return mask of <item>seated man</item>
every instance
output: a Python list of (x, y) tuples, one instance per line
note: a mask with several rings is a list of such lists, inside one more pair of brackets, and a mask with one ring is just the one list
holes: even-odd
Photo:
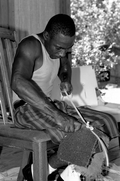
[[(70, 48), (73, 46), (75, 38), (75, 26), (74, 22), (70, 16), (63, 14), (59, 14), (52, 17), (48, 22), (43, 32), (29, 36), (25, 38), (19, 43), (14, 60), (12, 72), (12, 76), (11, 85), (13, 90), (18, 96), (22, 100), (22, 104), (19, 106), (17, 106), (15, 114), (16, 118), (15, 123), (17, 127), (22, 128), (27, 128), (32, 129), (43, 130), (50, 135), (51, 139), (54, 143), (60, 143), (64, 137), (66, 133), (75, 132), (81, 129), (82, 122), (75, 110), (64, 102), (56, 101), (51, 101), (50, 97), (54, 79), (58, 75), (61, 81), (60, 88), (64, 95), (64, 89), (69, 95), (72, 91), (71, 78), (71, 66), (69, 61), (66, 55)], [(111, 139), (118, 136), (117, 126), (116, 125), (117, 123), (111, 115), (83, 107), (79, 107), (78, 109), (86, 120), (100, 127), (103, 133)], [(52, 162), (52, 158), (48, 161), (50, 161), (52, 167), (56, 168), (61, 166), (65, 164), (65, 163), (57, 161)], [(57, 160), (57, 155), (53, 158)]]

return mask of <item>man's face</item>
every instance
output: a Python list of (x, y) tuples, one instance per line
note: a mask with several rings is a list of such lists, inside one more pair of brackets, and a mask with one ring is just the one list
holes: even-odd
[(46, 48), (50, 57), (50, 58), (54, 59), (64, 57), (66, 56), (66, 54), (73, 45), (74, 44), (75, 36), (69, 37), (71, 36), (66, 36), (60, 33), (51, 38), (50, 36), (49, 38), (46, 42)]

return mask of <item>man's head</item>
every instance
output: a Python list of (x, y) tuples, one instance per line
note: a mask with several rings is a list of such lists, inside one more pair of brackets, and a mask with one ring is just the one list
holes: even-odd
[(69, 16), (65, 14), (58, 14), (54, 16), (49, 20), (43, 33), (44, 40), (45, 42), (45, 46), (51, 58), (57, 58), (64, 57), (68, 51), (73, 45), (75, 37), (75, 25), (73, 19)]
[(75, 35), (75, 25), (73, 19), (69, 16), (65, 14), (58, 14), (54, 16), (53, 16), (48, 22), (46, 26), (45, 31), (47, 31), (51, 36), (55, 36), (56, 34), (60, 33), (66, 36), (70, 36), (71, 37)]

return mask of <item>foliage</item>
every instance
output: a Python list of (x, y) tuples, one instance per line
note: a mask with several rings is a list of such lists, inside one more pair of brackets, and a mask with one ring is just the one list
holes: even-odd
[(112, 46), (113, 45), (120, 47), (120, 0), (71, 0), (71, 16), (74, 20), (76, 25), (76, 38), (75, 43), (73, 47), (72, 54), (73, 65), (80, 64), (78, 65), (83, 65), (87, 64), (93, 65), (98, 72), (100, 70), (100, 66), (103, 65), (106, 67), (111, 67), (116, 63), (117, 63), (119, 57), (113, 52), (111, 53), (108, 51), (102, 51), (101, 52), (100, 47), (105, 44)]

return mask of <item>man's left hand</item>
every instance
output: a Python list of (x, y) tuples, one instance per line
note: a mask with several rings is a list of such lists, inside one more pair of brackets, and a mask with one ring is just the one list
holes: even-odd
[(69, 96), (72, 92), (73, 88), (71, 84), (72, 83), (66, 82), (61, 82), (60, 87), (61, 92), (63, 96), (66, 96), (65, 91), (66, 91)]

